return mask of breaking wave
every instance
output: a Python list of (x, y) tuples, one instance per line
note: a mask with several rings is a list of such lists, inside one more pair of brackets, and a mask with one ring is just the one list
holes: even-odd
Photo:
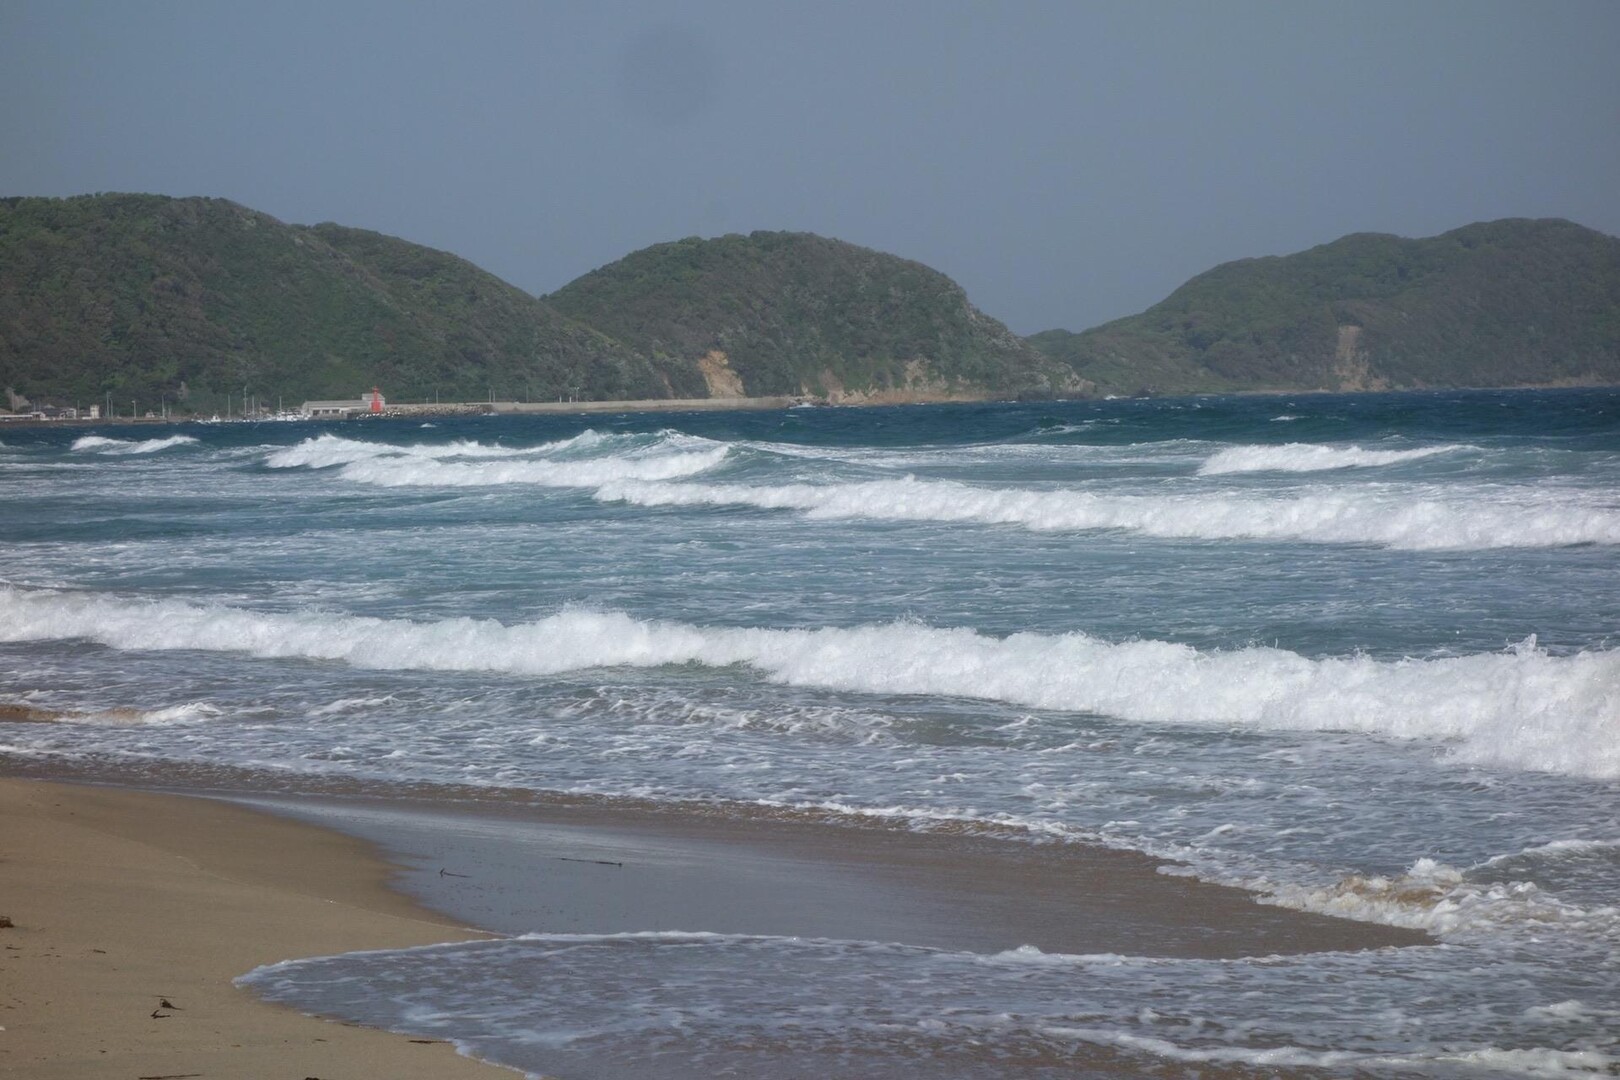
[(439, 444), (398, 444), (351, 439), (325, 434), (273, 452), (266, 457), (266, 464), (272, 468), (325, 468), (379, 458), (422, 460), (509, 458), (554, 454), (588, 449), (602, 445), (608, 438), (591, 429), (579, 435), (527, 448), (493, 446), (469, 440), (460, 440)]
[(690, 483), (664, 484), (628, 479), (601, 485), (596, 498), (645, 506), (741, 506), (802, 511), (815, 518), (1017, 525), (1037, 531), (1124, 530), (1161, 538), (1284, 540), (1323, 543), (1363, 543), (1408, 550), (1477, 549), (1563, 546), (1586, 543), (1620, 544), (1620, 511), (1561, 501), (1457, 501), (1414, 494), (1411, 488), (1367, 488), (1283, 497), (1217, 493), (1114, 495), (1071, 490), (988, 489), (950, 481), (925, 481), (909, 478), (844, 484), (759, 486)]
[(71, 447), (72, 451), (90, 451), (110, 455), (131, 455), (152, 453), (179, 446), (195, 444), (199, 441), (194, 436), (174, 435), (163, 438), (144, 440), (123, 440), (99, 436), (84, 436), (74, 441)]
[(384, 487), (441, 486), (463, 487), (520, 484), (559, 487), (592, 487), (620, 480), (663, 481), (694, 475), (719, 465), (728, 455), (727, 445), (685, 436), (607, 436), (588, 430), (578, 436), (529, 448), (510, 448), (465, 441), (427, 445), (400, 445), (352, 440), (326, 434), (269, 454), (264, 462), (271, 468), (337, 468), (340, 479)]
[(1358, 467), (1375, 467), (1405, 463), (1470, 448), (1457, 445), (1446, 445), (1404, 450), (1371, 450), (1356, 446), (1338, 447), (1316, 444), (1291, 443), (1282, 445), (1250, 445), (1230, 447), (1213, 454), (1197, 469), (1200, 476), (1256, 472), (1312, 472)]
[(1420, 660), (1380, 661), (1362, 655), (1313, 659), (1286, 650), (1256, 647), (1214, 652), (1162, 641), (1109, 642), (1083, 633), (988, 636), (967, 628), (934, 628), (906, 622), (817, 630), (710, 627), (635, 619), (623, 613), (568, 611), (522, 625), (466, 618), (419, 622), (317, 613), (276, 614), (168, 600), (140, 601), (93, 594), (0, 587), (0, 641), (85, 639), (120, 649), (226, 651), (262, 657), (336, 661), (362, 668), (496, 672), (529, 677), (612, 666), (746, 665), (783, 684), (865, 693), (934, 695), (995, 700), (1031, 707), (1106, 715), (1129, 721), (1277, 729), (1353, 731), (1390, 737), (1443, 740), (1451, 757), (1464, 762), (1600, 778), (1620, 776), (1620, 649), (1554, 656), (1528, 642), (1506, 652)]
[(727, 455), (725, 447), (700, 452), (668, 454), (638, 458), (613, 458), (579, 461), (514, 461), (470, 463), (376, 459), (355, 462), (341, 468), (339, 475), (345, 480), (386, 487), (438, 486), (469, 487), (523, 484), (550, 487), (592, 487), (621, 480), (660, 481), (695, 475), (719, 465)]

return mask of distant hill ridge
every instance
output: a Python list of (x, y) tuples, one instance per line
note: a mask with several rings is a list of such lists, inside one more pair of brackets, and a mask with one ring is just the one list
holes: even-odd
[(0, 200), (0, 382), (26, 396), (94, 402), (110, 393), (117, 404), (133, 398), (154, 406), (161, 395), (210, 409), (241, 388), (294, 400), (352, 396), (376, 383), (395, 396), (483, 399), (495, 388), (504, 396), (664, 397), (665, 381), (653, 362), (457, 257), (382, 235), (333, 225), (293, 226), (226, 200), (142, 195), (105, 195), (60, 199)]
[(693, 363), (705, 376), (710, 394), (721, 388), (751, 395), (805, 394), (837, 401), (905, 400), (1080, 390), (1082, 385), (1000, 323), (976, 310), (956, 282), (922, 264), (807, 233), (756, 232), (710, 239), (691, 238), (649, 247), (587, 274), (545, 298), (563, 313), (601, 330), (646, 355)]
[(1057, 330), (1034, 335), (1029, 341), (1099, 387), (1165, 393), (1234, 390), (1366, 390), (1433, 387), (1486, 387), (1620, 383), (1620, 240), (1566, 221), (1509, 219), (1466, 226), (1435, 237), (1416, 240), (1381, 234), (1353, 234), (1298, 254), (1233, 261), (1197, 276), (1147, 311), (1078, 334)]
[(134, 400), (155, 408), (161, 398), (207, 412), (247, 388), (263, 400), (350, 397), (376, 383), (394, 400), (626, 400), (798, 393), (844, 401), (965, 397), (1061, 390), (1071, 373), (971, 307), (954, 282), (916, 263), (805, 234), (760, 233), (657, 246), (594, 272), (549, 300), (533, 297), (454, 256), (380, 234), (333, 225), (293, 226), (226, 200), (144, 195), (0, 199), (0, 385), (29, 400), (63, 403)]
[(263, 400), (350, 397), (376, 383), (394, 400), (616, 400), (799, 395), (837, 403), (1215, 391), (1620, 383), (1620, 241), (1565, 221), (1510, 220), (1474, 225), (1423, 241), (1361, 233), (1294, 255), (1228, 263), (1196, 277), (1146, 312), (1077, 334), (1055, 329), (1024, 340), (972, 306), (957, 283), (919, 263), (807, 233), (759, 232), (654, 245), (593, 271), (546, 297), (533, 297), (457, 257), (380, 234), (329, 224), (297, 227), (223, 199), (99, 195), (0, 199), (0, 387), (38, 403), (73, 404), (112, 399), (212, 411), (245, 388)]

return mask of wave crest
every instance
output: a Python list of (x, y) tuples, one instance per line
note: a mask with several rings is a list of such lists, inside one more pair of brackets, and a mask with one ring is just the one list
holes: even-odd
[(1620, 512), (1564, 501), (1460, 502), (1416, 494), (1410, 489), (1361, 489), (1282, 497), (1208, 492), (1158, 495), (1113, 495), (1071, 490), (989, 489), (948, 481), (905, 479), (842, 484), (758, 486), (719, 484), (663, 484), (625, 480), (601, 485), (596, 498), (645, 506), (745, 506), (766, 509), (795, 509), (817, 518), (1015, 525), (1038, 531), (1123, 530), (1160, 538), (1281, 540), (1320, 543), (1365, 543), (1406, 550), (1477, 549), (1562, 546), (1586, 543), (1620, 544)]
[(589, 430), (577, 436), (528, 448), (498, 447), (469, 441), (403, 445), (355, 440), (325, 434), (267, 455), (265, 462), (269, 468), (338, 468), (337, 476), (346, 481), (385, 487), (441, 486), (462, 487), (520, 484), (556, 487), (592, 487), (621, 480), (664, 481), (695, 475), (719, 465), (730, 453), (726, 444), (665, 433), (654, 437), (608, 436)]
[(90, 594), (0, 587), (0, 641), (86, 639), (120, 649), (183, 649), (238, 652), (260, 657), (338, 661), (362, 668), (496, 672), (529, 677), (616, 666), (746, 665), (783, 684), (865, 693), (934, 695), (994, 700), (1038, 708), (1093, 713), (1130, 721), (1295, 730), (1336, 730), (1446, 741), (1450, 755), (1464, 762), (1602, 778), (1620, 778), (1620, 649), (1555, 656), (1528, 644), (1506, 652), (1435, 659), (1382, 661), (1360, 656), (1313, 659), (1276, 647), (1207, 651), (1162, 641), (1108, 642), (1083, 633), (988, 636), (967, 628), (939, 629), (908, 623), (814, 629), (717, 628), (639, 620), (622, 613), (567, 611), (524, 625), (457, 617), (427, 623), (314, 613), (276, 614), (174, 601), (136, 601)]
[(199, 441), (193, 436), (178, 435), (146, 440), (123, 440), (94, 435), (79, 437), (71, 446), (71, 450), (81, 452), (90, 451), (110, 455), (127, 455), (148, 454), (179, 446), (195, 444)]
[(1281, 445), (1248, 445), (1231, 447), (1213, 454), (1197, 469), (1200, 476), (1256, 472), (1312, 472), (1350, 468), (1394, 465), (1467, 449), (1459, 445), (1447, 445), (1401, 450), (1375, 450), (1353, 445), (1344, 447), (1302, 443), (1290, 443)]

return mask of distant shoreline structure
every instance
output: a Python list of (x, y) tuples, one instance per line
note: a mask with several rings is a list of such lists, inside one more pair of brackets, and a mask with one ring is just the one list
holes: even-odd
[[(14, 419), (0, 413), (0, 428), (47, 427), (89, 427), (106, 425), (200, 423), (247, 423), (289, 421), (315, 422), (443, 416), (689, 412), (698, 411), (765, 411), (803, 407), (853, 408), (890, 405), (992, 402), (1001, 399), (988, 396), (891, 394), (866, 396), (850, 395), (838, 400), (802, 395), (536, 402), (505, 400), (466, 402), (389, 403), (374, 411), (369, 409), (365, 397), (342, 403), (351, 407), (343, 410), (329, 408), (223, 419), (198, 415), (159, 417), (44, 418), (19, 414)], [(318, 406), (331, 406), (334, 402), (311, 402)]]
[(1289, 397), (1407, 395), (1442, 393), (1492, 393), (1616, 388), (1617, 383), (1575, 381), (1558, 383), (1500, 387), (1439, 387), (1378, 390), (1256, 389), (1216, 392), (1061, 397), (1046, 399), (1015, 399), (981, 396), (886, 395), (880, 398), (831, 400), (812, 396), (784, 396), (537, 402), (504, 401), (404, 403), (388, 404), (379, 412), (364, 412), (357, 405), (349, 415), (298, 415), (290, 412), (224, 419), (196, 414), (181, 416), (42, 418), (30, 415), (0, 413), (0, 430), (49, 427), (88, 428), (105, 426), (291, 422), (324, 423), (366, 420), (467, 416), (575, 415), (782, 410), (796, 408), (864, 408), (912, 405), (964, 404), (1031, 404), (1088, 401), (1094, 403), (1130, 400), (1230, 397)]

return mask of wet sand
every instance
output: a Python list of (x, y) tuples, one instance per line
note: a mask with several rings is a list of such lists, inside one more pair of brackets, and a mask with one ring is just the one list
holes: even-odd
[(1257, 905), (1249, 894), (1164, 874), (1146, 856), (1075, 845), (1013, 843), (970, 831), (952, 835), (833, 823), (799, 815), (743, 815), (600, 802), (452, 801), (327, 794), (269, 796), (217, 791), (209, 798), (0, 778), (0, 911), (17, 925), (0, 931), (0, 1076), (99, 1077), (459, 1077), (513, 1075), (456, 1055), (449, 1046), (305, 1017), (255, 1000), (231, 981), (259, 965), (290, 958), (480, 937), (471, 924), (498, 932), (603, 932), (671, 929), (863, 939), (981, 952), (1033, 945), (1049, 952), (1218, 957), (1377, 947), (1428, 940), (1419, 934)]
[(499, 932), (603, 933), (676, 930), (878, 941), (989, 953), (1031, 944), (1048, 953), (1224, 958), (1426, 943), (1426, 934), (1258, 905), (1250, 893), (1160, 873), (1161, 863), (1142, 855), (1079, 844), (1016, 842), (976, 833), (919, 832), (882, 825), (835, 824), (792, 813), (745, 815), (693, 808), (687, 814), (612, 803), (437, 805), (395, 798), (251, 797), (249, 805), (335, 828), (374, 842), (407, 869), (399, 884), (411, 896), (462, 921)]

